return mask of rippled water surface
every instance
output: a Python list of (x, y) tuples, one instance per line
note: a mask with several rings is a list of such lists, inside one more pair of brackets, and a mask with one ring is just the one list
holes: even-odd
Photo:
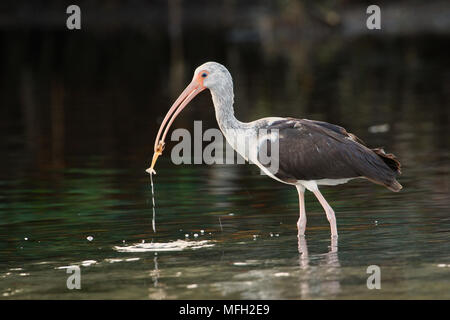
[[(317, 201), (308, 193), (306, 200), (308, 223), (306, 239), (296, 239), (297, 195), (294, 188), (276, 183), (245, 166), (182, 167), (163, 162), (155, 179), (157, 232), (153, 233), (151, 202), (148, 178), (143, 172), (100, 168), (74, 169), (47, 172), (44, 177), (2, 182), (1, 196), (9, 200), (1, 204), (1, 293), (4, 298), (84, 298), (134, 298), (138, 299), (219, 298), (275, 299), (322, 298), (448, 298), (450, 264), (448, 203), (430, 197), (426, 190), (420, 190), (408, 174), (402, 180), (406, 191), (396, 194), (364, 182), (356, 182), (341, 188), (326, 189), (324, 194), (336, 210), (340, 235), (338, 243), (331, 243), (328, 223)], [(66, 289), (67, 266), (80, 265), (82, 290)], [(366, 286), (368, 265), (378, 265), (381, 269), (381, 290), (368, 290)]]

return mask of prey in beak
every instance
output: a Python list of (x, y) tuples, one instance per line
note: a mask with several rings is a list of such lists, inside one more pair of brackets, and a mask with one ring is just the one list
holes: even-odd
[(162, 155), (165, 145), (165, 139), (169, 129), (175, 119), (179, 114), (187, 105), (193, 98), (206, 88), (203, 84), (203, 80), (210, 74), (206, 71), (200, 71), (193, 79), (192, 81), (185, 89), (176, 100), (172, 106), (167, 113), (158, 131), (154, 146), (154, 152), (152, 160), (151, 165), (146, 171), (150, 174), (156, 174), (156, 171), (154, 169), (156, 162), (159, 156)]
[(147, 169), (146, 170), (147, 173), (152, 174), (156, 174), (156, 172), (154, 169), (154, 167), (159, 156), (162, 155), (162, 151), (164, 150), (165, 145), (164, 141), (160, 140), (158, 144), (154, 151), (153, 157), (152, 159), (151, 166)]

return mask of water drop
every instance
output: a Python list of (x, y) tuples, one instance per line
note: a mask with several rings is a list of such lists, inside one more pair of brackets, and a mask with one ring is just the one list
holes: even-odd
[(156, 233), (155, 218), (155, 207), (154, 190), (154, 186), (152, 177), (152, 173), (150, 173), (151, 188), (152, 196), (152, 205), (153, 205), (152, 209), (153, 213), (152, 222), (152, 226), (154, 233)]

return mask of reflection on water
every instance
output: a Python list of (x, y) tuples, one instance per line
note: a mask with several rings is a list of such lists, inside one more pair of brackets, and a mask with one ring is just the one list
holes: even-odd
[[(331, 237), (331, 242), (329, 248), (329, 252), (324, 255), (321, 262), (319, 263), (319, 267), (328, 275), (320, 279), (321, 283), (320, 289), (325, 296), (334, 297), (340, 292), (340, 276), (339, 278), (340, 266), (338, 256), (338, 237)], [(314, 297), (314, 291), (310, 286), (310, 281), (317, 280), (317, 268), (311, 267), (308, 252), (307, 242), (305, 235), (298, 238), (299, 261), (300, 269), (305, 271), (306, 278), (300, 282), (300, 294), (302, 299), (310, 299)]]
[[(324, 41), (267, 37), (265, 41), (243, 43), (202, 32), (202, 38), (190, 39), (189, 52), (183, 52), (180, 43), (171, 53), (159, 50), (183, 37), (176, 28), (168, 35), (118, 33), (110, 37), (100, 34), (62, 39), (59, 33), (45, 32), (33, 34), (17, 30), (0, 36), (8, 45), (3, 46), (0, 81), (1, 110), (0, 174), (0, 298), (160, 299), (243, 298), (253, 299), (346, 298), (449, 298), (450, 273), (450, 190), (449, 185), (450, 97), (448, 57), (442, 45), (447, 37), (356, 37), (349, 39), (331, 36)], [(297, 239), (298, 198), (295, 189), (259, 175), (257, 168), (241, 165), (203, 166), (195, 165), (175, 166), (169, 162), (169, 152), (160, 159), (154, 186), (158, 228), (155, 234), (152, 227), (152, 199), (147, 175), (144, 171), (150, 160), (155, 132), (172, 99), (197, 65), (213, 58), (228, 65), (236, 85), (236, 113), (239, 120), (248, 121), (265, 116), (293, 116), (327, 121), (342, 125), (372, 146), (383, 146), (402, 160), (404, 175), (399, 179), (404, 188), (398, 195), (364, 181), (355, 181), (343, 186), (323, 189), (324, 195), (335, 210), (340, 234), (339, 242), (329, 238), (329, 224), (320, 205), (311, 194), (306, 194), (307, 223), (306, 238)], [(197, 97), (174, 125), (192, 129), (192, 120), (204, 120), (203, 129), (216, 126), (209, 94)], [(82, 278), (80, 291), (66, 289), (66, 266), (80, 265)], [(367, 290), (367, 268), (370, 264), (381, 267), (381, 290)], [(177, 7), (169, 18), (179, 25)]]

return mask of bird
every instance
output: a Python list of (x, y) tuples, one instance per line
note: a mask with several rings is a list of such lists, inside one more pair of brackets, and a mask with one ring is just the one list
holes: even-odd
[[(195, 96), (204, 90), (209, 89), (219, 127), (229, 144), (245, 159), (256, 165), (268, 176), (284, 184), (295, 186), (299, 200), (299, 217), (297, 223), (298, 237), (304, 237), (306, 228), (305, 190), (312, 192), (323, 207), (330, 226), (331, 238), (338, 237), (335, 213), (320, 191), (318, 186), (335, 186), (357, 178), (362, 178), (385, 187), (394, 192), (400, 191), (403, 187), (396, 179), (401, 173), (401, 164), (395, 155), (385, 152), (383, 148), (370, 148), (359, 138), (341, 126), (321, 121), (284, 117), (268, 117), (249, 122), (241, 122), (234, 116), (234, 96), (232, 76), (225, 66), (216, 62), (207, 62), (196, 68), (191, 82), (176, 100), (164, 118), (158, 131), (154, 146), (154, 152), (151, 165), (146, 171), (151, 174), (156, 173), (154, 167), (157, 160), (164, 150), (166, 135), (174, 120)], [(277, 165), (272, 167), (266, 161), (262, 161), (261, 152), (265, 147), (266, 152), (276, 154)], [(276, 147), (271, 146), (275, 140)]]

